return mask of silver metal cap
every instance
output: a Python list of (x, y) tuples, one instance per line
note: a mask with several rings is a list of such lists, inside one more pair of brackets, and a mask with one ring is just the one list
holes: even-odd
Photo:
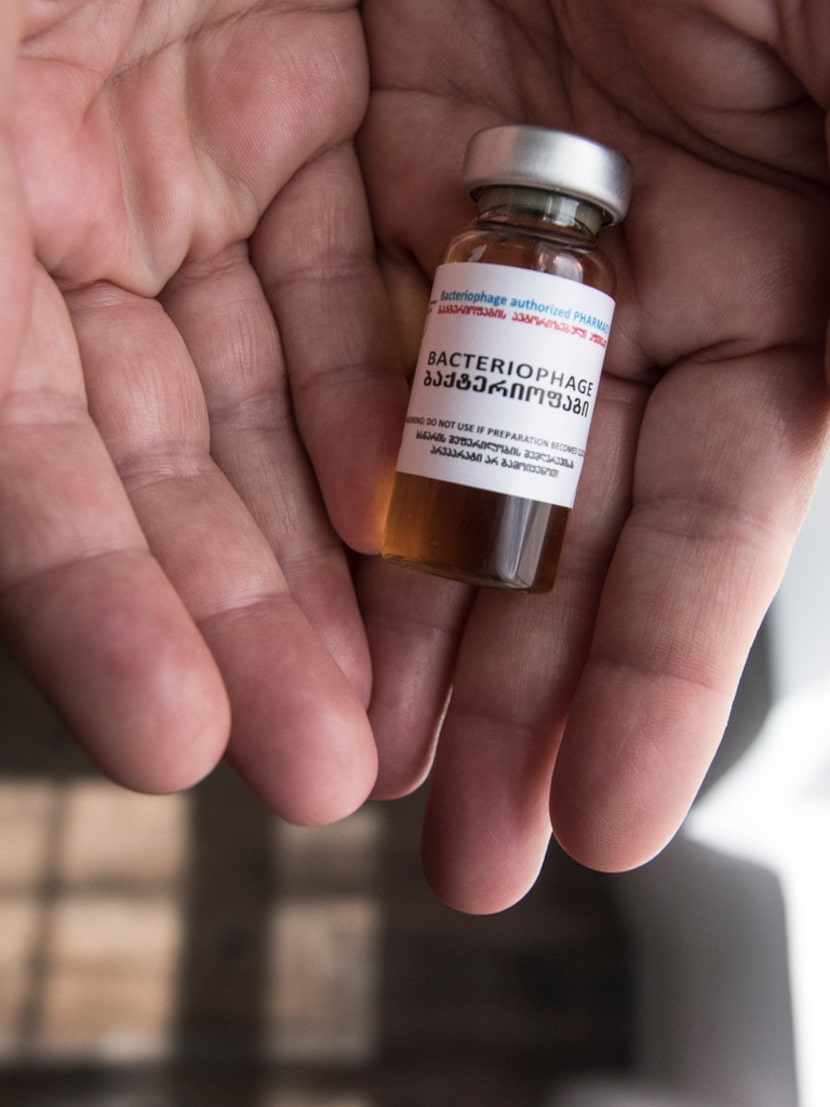
[(623, 219), (628, 209), (631, 189), (631, 166), (625, 157), (608, 147), (574, 134), (533, 126), (505, 125), (485, 129), (473, 135), (468, 145), (463, 171), (464, 185), (474, 196), (487, 186), (508, 185), (540, 188), (558, 192), (592, 203), (603, 209), (606, 223), (616, 223)]

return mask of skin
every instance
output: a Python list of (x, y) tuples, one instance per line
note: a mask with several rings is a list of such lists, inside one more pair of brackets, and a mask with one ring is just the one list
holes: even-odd
[[(4, 343), (0, 416), (0, 614), (11, 649), (105, 771), (133, 788), (157, 791), (186, 787), (207, 773), (224, 753), (274, 808), (297, 823), (329, 822), (363, 802), (376, 777), (376, 752), (365, 711), (370, 689), (369, 657), (342, 544), (329, 521), (309, 455), (314, 453), (344, 537), (354, 549), (375, 549), (405, 394), (404, 382), (388, 366), (394, 344), (352, 139), (365, 111), (368, 87), (364, 38), (353, 3), (276, 4), (62, 0), (20, 5), (18, 67), (5, 66), (5, 165), (15, 158), (24, 195), (6, 188), (5, 223), (14, 237), (5, 253), (11, 344)], [(333, 435), (362, 420), (373, 430), (358, 451), (325, 449)], [(13, 6), (4, 5), (3, 19), (13, 25)]]
[[(826, 107), (830, 77), (825, 6), (727, 2), (383, 0), (277, 3), (111, 0), (6, 1), (0, 12), (0, 327), (0, 618), (9, 647), (107, 773), (135, 789), (186, 788), (226, 755), (267, 803), (293, 822), (331, 822), (374, 795), (401, 796), (433, 770), (423, 848), (426, 874), (439, 896), (464, 911), (497, 911), (532, 885), (553, 833), (582, 863), (612, 871), (645, 862), (671, 837), (686, 812), (721, 736), (745, 657), (782, 574), (826, 450), (830, 417), (825, 359), (828, 271)], [(604, 237), (619, 274), (618, 309), (587, 461), (557, 586), (548, 598), (481, 593), (362, 558), (376, 552), (430, 274), (448, 237), (471, 217), (458, 177), (465, 141), (478, 126), (519, 120), (577, 130), (622, 149), (635, 165), (635, 198), (627, 222)]]
[[(828, 401), (825, 353), (828, 289), (827, 157), (825, 120), (830, 78), (827, 5), (658, 2), (436, 3), (379, 0), (364, 5), (375, 87), (363, 141), (372, 208), (392, 297), (403, 319), (423, 314), (427, 279), (446, 241), (472, 214), (456, 182), (468, 133), (491, 123), (524, 121), (583, 132), (623, 150), (635, 166), (634, 201), (625, 223), (602, 238), (619, 274), (618, 307), (586, 463), (556, 586), (550, 597), (514, 597), (417, 578), (396, 599), (391, 569), (372, 567), (360, 584), (376, 663), (372, 716), (381, 754), (380, 795), (405, 793), (426, 771), (440, 725), (423, 845), (425, 869), (439, 896), (469, 911), (493, 911), (520, 897), (536, 878), (552, 831), (571, 855), (595, 869), (621, 870), (646, 862), (671, 838), (689, 808), (723, 732), (747, 652), (781, 577), (827, 445)], [(402, 328), (411, 365), (410, 330)]]

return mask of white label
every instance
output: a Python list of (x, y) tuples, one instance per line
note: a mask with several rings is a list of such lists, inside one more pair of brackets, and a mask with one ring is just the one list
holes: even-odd
[(488, 263), (447, 263), (437, 269), (412, 389), (398, 466), (399, 471), (568, 507), (572, 507), (581, 470), (614, 308), (614, 299), (597, 289), (553, 275)]

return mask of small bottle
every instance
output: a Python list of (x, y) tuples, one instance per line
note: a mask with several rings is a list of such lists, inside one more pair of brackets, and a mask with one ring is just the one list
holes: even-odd
[(467, 149), (463, 179), (479, 210), (474, 222), (451, 241), (436, 272), (404, 430), (382, 550), (387, 560), (475, 584), (535, 592), (548, 591), (553, 585), (569, 511), (574, 501), (613, 313), (615, 276), (611, 264), (595, 243), (602, 227), (620, 221), (627, 211), (631, 177), (629, 163), (617, 152), (576, 135), (529, 126), (498, 126), (474, 134)]

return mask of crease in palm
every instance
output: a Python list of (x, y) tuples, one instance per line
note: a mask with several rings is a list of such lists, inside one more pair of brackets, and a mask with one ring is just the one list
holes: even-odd
[[(414, 3), (213, 5), (196, 24), (195, 7), (140, 3), (79, 5), (23, 46), (15, 131), (39, 260), (67, 297), (38, 293), (42, 325), (65, 340), (62, 363), (29, 336), (22, 362), (85, 397), (91, 415), (78, 461), (109, 507), (101, 536), (133, 559), (106, 582), (112, 619), (102, 619), (93, 576), (80, 573), (50, 604), (15, 584), (12, 553), (0, 561), (3, 613), (24, 663), (51, 692), (105, 769), (137, 787), (180, 787), (210, 769), (230, 736), (230, 759), (266, 800), (295, 821), (327, 821), (351, 810), (368, 794), (401, 795), (433, 771), (423, 849), (428, 876), (440, 895), (466, 910), (489, 911), (517, 899), (535, 879), (552, 830), (573, 855), (598, 868), (623, 868), (648, 858), (678, 826), (721, 735), (744, 657), (778, 580), (826, 445), (827, 400), (823, 366), (827, 240), (821, 104), (805, 93), (810, 75), (747, 32), (699, 12), (674, 25), (678, 54), (666, 48), (659, 21), (677, 19), (672, 2), (654, 7), (651, 23), (617, 3)], [(606, 385), (562, 568), (562, 586), (549, 598), (515, 602), (391, 570), (370, 556), (357, 572), (357, 602), (340, 540), (371, 553), (380, 509), (355, 523), (361, 502), (383, 502), (377, 473), (393, 464), (404, 368), (394, 335), (409, 333), (423, 306), (431, 265), (469, 208), (457, 185), (457, 161), (471, 130), (502, 119), (569, 127), (621, 147), (634, 161), (638, 192), (627, 225), (608, 242), (622, 278)], [(20, 503), (0, 492), (0, 507), (19, 528), (55, 535), (55, 565), (72, 563), (67, 510)], [(85, 627), (86, 663), (103, 667), (83, 705), (71, 690), (82, 662), (53, 662), (55, 622), (72, 618)], [(170, 458), (169, 477), (126, 497), (117, 474), (153, 452)], [(210, 413), (257, 408), (271, 413), (254, 428), (219, 435)], [(120, 653), (119, 620), (130, 616), (147, 655), (140, 666)], [(45, 496), (65, 488), (32, 447)], [(176, 465), (180, 456), (200, 457), (197, 484)], [(0, 482), (20, 463), (0, 447)], [(708, 106), (694, 60), (705, 48)], [(711, 57), (719, 58), (725, 85), (713, 93)], [(362, 416), (372, 433), (343, 430)], [(142, 610), (137, 581), (156, 599)], [(746, 541), (748, 519), (766, 541)], [(359, 169), (351, 146), (360, 126)]]

